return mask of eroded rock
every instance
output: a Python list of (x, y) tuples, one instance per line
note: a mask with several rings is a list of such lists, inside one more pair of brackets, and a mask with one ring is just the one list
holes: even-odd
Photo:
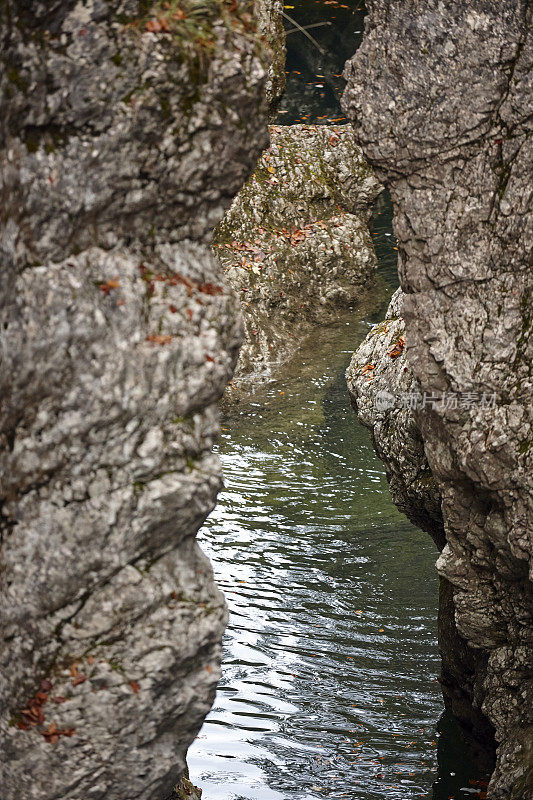
[[(424, 444), (415, 416), (416, 408), (430, 400), (423, 395), (407, 359), (405, 345), (406, 333), (402, 310), (404, 295), (399, 288), (393, 296), (384, 321), (375, 325), (354, 354), (347, 372), (347, 384), (351, 399), (359, 419), (371, 432), (375, 450), (385, 465), (393, 499), (398, 508), (416, 525), (431, 535), (441, 552), (446, 543), (441, 505), (442, 499), (439, 486), (430, 469), (424, 449)], [(440, 682), (446, 707), (460, 723), (465, 745), (483, 770), (490, 772), (494, 765), (494, 729), (481, 708), (483, 699), (480, 676), (484, 674), (487, 658), (486, 653), (470, 646), (457, 629), (453, 599), (453, 587), (447, 579), (441, 577), (439, 593), (438, 635), (441, 658)]]
[(441, 494), (446, 543), (437, 567), (453, 587), (453, 603), (458, 632), (480, 655), (478, 661), (458, 669), (460, 677), (495, 728), (498, 758), (487, 796), (500, 800), (523, 800), (532, 796), (532, 716), (531, 533), (533, 529), (531, 442), (531, 271), (529, 254), (533, 232), (530, 191), (532, 146), (530, 110), (532, 45), (531, 5), (524, 1), (458, 3), (371, 0), (364, 43), (346, 70), (348, 88), (343, 102), (367, 158), (390, 188), (395, 208), (395, 232), (399, 242), (401, 284), (404, 290), (406, 360), (422, 393), (469, 396), (472, 402), (455, 406), (443, 403), (416, 409), (413, 418), (421, 434), (430, 470)]
[(375, 281), (376, 259), (367, 225), (372, 205), (381, 188), (354, 141), (349, 126), (295, 126), (271, 126), (271, 146), (263, 154), (252, 177), (238, 194), (215, 234), (215, 249), (228, 280), (240, 298), (243, 311), (245, 334), (233, 384), (234, 391), (266, 378), (295, 352), (301, 339), (314, 325), (333, 319), (336, 312), (354, 304)]
[(2, 623), (0, 740), (2, 800), (160, 799), (169, 793), (182, 774), (185, 754), (211, 705), (220, 671), (220, 641), (226, 618), (225, 604), (194, 536), (214, 504), (221, 481), (218, 461), (211, 451), (219, 430), (216, 404), (233, 369), (241, 336), (238, 308), (208, 245), (214, 226), (249, 173), (267, 138), (263, 57), (248, 8), (207, 2), (204, 15), (185, 28), (161, 8), (126, 0), (113, 5), (93, 0), (50, 4), (9, 2), (2, 5), (2, 114), (0, 148), (2, 185), (1, 430), (2, 539), (0, 609)]
[(395, 504), (416, 525), (430, 534), (439, 548), (443, 547), (445, 542), (439, 489), (428, 465), (422, 438), (415, 419), (415, 406), (421, 397), (419, 387), (407, 362), (405, 347), (405, 324), (400, 312), (404, 296), (399, 288), (393, 297), (384, 321), (373, 328), (354, 354), (347, 372), (347, 383), (353, 405), (361, 422), (371, 430), (375, 450), (386, 466), (391, 493)]
[(268, 46), (267, 71), (267, 81), (265, 89), (266, 99), (273, 115), (285, 88), (286, 82), (285, 62), (286, 58), (285, 33), (283, 22), (283, 0), (254, 0), (254, 11), (259, 32), (263, 37)]

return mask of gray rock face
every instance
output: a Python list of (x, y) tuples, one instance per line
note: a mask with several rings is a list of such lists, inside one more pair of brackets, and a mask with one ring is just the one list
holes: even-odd
[(265, 89), (267, 101), (272, 113), (278, 104), (286, 84), (285, 61), (286, 57), (285, 34), (283, 22), (283, 0), (254, 0), (254, 11), (259, 32), (268, 46), (267, 81)]
[(395, 231), (399, 242), (407, 362), (422, 393), (462, 397), (458, 404), (437, 402), (415, 411), (414, 418), (422, 437), (429, 467), (441, 493), (446, 542), (437, 569), (452, 585), (456, 624), (462, 637), (483, 655), (462, 681), (469, 682), (496, 732), (497, 762), (488, 793), (491, 798), (518, 800), (532, 797), (531, 581), (530, 576), (533, 531), (531, 440), (531, 272), (529, 254), (533, 232), (531, 205), (531, 115), (532, 7), (524, 1), (457, 3), (371, 0), (364, 43), (346, 71), (349, 84), (344, 100), (346, 112), (355, 121), (356, 135), (378, 176), (389, 183), (396, 211)]
[(361, 422), (371, 430), (375, 450), (386, 466), (391, 493), (395, 504), (417, 526), (430, 533), (439, 548), (443, 548), (445, 541), (441, 509), (441, 498), (439, 489), (428, 465), (423, 442), (415, 418), (415, 405), (420, 394), (418, 385), (407, 362), (405, 346), (405, 325), (402, 315), (403, 293), (399, 288), (393, 297), (384, 321), (374, 327), (354, 354), (347, 372), (347, 383), (353, 405)]
[(374, 285), (377, 263), (367, 225), (372, 203), (382, 189), (353, 139), (349, 126), (295, 126), (271, 126), (271, 147), (264, 152), (252, 177), (238, 194), (215, 234), (215, 249), (228, 280), (241, 300), (245, 333), (231, 393), (238, 394), (240, 386), (249, 391), (250, 384), (266, 378), (295, 352), (301, 339), (315, 325), (332, 319), (338, 310), (354, 304), (365, 289)]
[[(407, 359), (405, 345), (406, 333), (402, 310), (404, 295), (399, 288), (391, 301), (385, 320), (373, 328), (354, 354), (347, 372), (347, 383), (351, 399), (360, 421), (371, 430), (375, 450), (386, 466), (391, 493), (395, 504), (416, 525), (430, 534), (439, 550), (443, 549), (446, 543), (441, 505), (442, 501), (439, 487), (429, 467), (421, 434), (415, 416), (416, 406), (425, 400)], [(439, 597), (439, 647), (442, 659), (440, 680), (446, 708), (452, 712), (460, 723), (466, 745), (483, 769), (491, 771), (494, 764), (494, 731), (481, 708), (483, 697), (479, 689), (479, 677), (485, 669), (486, 657), (482, 650), (472, 648), (458, 631), (455, 622), (452, 585), (445, 578), (441, 578)]]
[(248, 11), (207, 3), (205, 13), (184, 27), (190, 8), (186, 2), (169, 10), (132, 2), (91, 2), (5, 3), (1, 7), (2, 109), (0, 153), (2, 189), (1, 417), (1, 514), (0, 613), (3, 643), (0, 658), (0, 778), (2, 800), (160, 799), (170, 792), (183, 771), (185, 753), (211, 705), (220, 671), (220, 641), (226, 618), (225, 604), (194, 535), (214, 504), (221, 481), (218, 461), (211, 451), (219, 429), (216, 404), (234, 367), (241, 336), (238, 309), (208, 245), (215, 224), (249, 173), (267, 139), (263, 59)]

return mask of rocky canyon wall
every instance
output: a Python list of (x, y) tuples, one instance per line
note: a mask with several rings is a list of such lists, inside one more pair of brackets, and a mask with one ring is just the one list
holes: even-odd
[(216, 404), (234, 367), (241, 335), (236, 303), (209, 248), (212, 231), (267, 144), (264, 53), (248, 6), (217, 1), (156, 3), (94, 0), (43, 3), (10, 1), (1, 4), (1, 279), (1, 509), (0, 608), (2, 637), (0, 692), (1, 799), (129, 800), (166, 798), (182, 774), (185, 754), (211, 705), (219, 675), (221, 637), (226, 617), (225, 604), (193, 536), (214, 504), (221, 481), (218, 462), (211, 452), (219, 427)]
[[(441, 604), (453, 611), (460, 640), (468, 647), (462, 654), (456, 641), (457, 676), (471, 701), (493, 725), (497, 746), (496, 765), (487, 795), (496, 800), (524, 800), (533, 796), (533, 767), (531, 577), (533, 514), (532, 493), (531, 272), (532, 215), (532, 5), (524, 0), (456, 2), (438, 0), (369, 0), (364, 43), (346, 69), (345, 111), (354, 123), (357, 138), (379, 178), (389, 185), (395, 208), (395, 232), (399, 242), (401, 284), (404, 291), (402, 333), (405, 337), (405, 357), (390, 358), (397, 341), (359, 353), (352, 365), (353, 393), (362, 397), (362, 382), (372, 383), (370, 359), (385, 361), (383, 376), (392, 362), (406, 371), (403, 379), (397, 371), (386, 391), (415, 390), (427, 399), (397, 421), (406, 426), (397, 434), (381, 426), (381, 456), (390, 461), (389, 472), (399, 476), (394, 488), (417, 513), (433, 513), (440, 495), (445, 544), (436, 566), (447, 583)], [(402, 436), (414, 445), (402, 457)], [(418, 479), (425, 474), (428, 493)]]
[(215, 232), (214, 247), (228, 281), (239, 297), (243, 314), (244, 338), (234, 376), (224, 399), (230, 404), (248, 396), (296, 353), (303, 340), (315, 326), (333, 321), (341, 311), (353, 306), (370, 290), (376, 291), (376, 259), (368, 227), (372, 204), (382, 188), (355, 143), (350, 126), (301, 125), (270, 127), (270, 148), (263, 153), (251, 178), (239, 193)]

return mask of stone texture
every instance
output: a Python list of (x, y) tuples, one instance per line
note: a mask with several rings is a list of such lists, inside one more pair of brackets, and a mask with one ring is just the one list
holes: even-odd
[[(395, 207), (395, 229), (399, 247), (407, 362), (422, 393), (458, 393), (478, 400), (455, 408), (444, 404), (418, 409), (413, 416), (421, 434), (428, 463), (441, 494), (446, 544), (437, 564), (439, 571), (453, 587), (453, 603), (458, 632), (482, 656), (462, 682), (469, 683), (495, 730), (498, 757), (487, 796), (496, 800), (521, 800), (532, 797), (531, 566), (533, 515), (531, 496), (531, 281), (530, 249), (533, 231), (531, 208), (531, 115), (532, 7), (523, 0), (460, 2), (371, 0), (363, 45), (345, 71), (348, 83), (343, 106), (355, 125), (357, 138), (380, 179), (388, 182)], [(479, 402), (483, 395), (495, 399), (494, 406)]]
[[(405, 345), (406, 334), (402, 311), (404, 295), (399, 288), (393, 296), (384, 321), (374, 326), (353, 356), (347, 372), (347, 383), (352, 403), (361, 422), (370, 429), (375, 450), (385, 465), (393, 499), (398, 508), (416, 525), (431, 535), (441, 552), (446, 543), (441, 506), (442, 500), (439, 487), (429, 467), (421, 434), (415, 416), (416, 405), (425, 401), (419, 385), (407, 360)], [(444, 578), (440, 578), (438, 631), (441, 660), (440, 681), (446, 708), (459, 720), (466, 746), (481, 768), (490, 773), (494, 765), (494, 730), (481, 708), (483, 697), (480, 691), (480, 678), (486, 667), (486, 654), (481, 650), (470, 647), (455, 625), (452, 585)]]
[(347, 372), (347, 383), (351, 399), (360, 421), (371, 430), (375, 450), (385, 464), (392, 497), (398, 508), (416, 525), (429, 533), (439, 548), (443, 548), (445, 541), (441, 509), (441, 498), (438, 486), (429, 468), (421, 435), (416, 422), (413, 406), (420, 394), (418, 385), (407, 363), (405, 345), (405, 325), (401, 313), (403, 294), (399, 288), (392, 299), (384, 321), (374, 326), (353, 356)]
[(296, 126), (271, 126), (271, 146), (262, 156), (252, 177), (240, 192), (216, 231), (214, 246), (227, 278), (241, 300), (245, 333), (230, 397), (238, 395), (241, 388), (248, 392), (251, 384), (265, 379), (294, 353), (303, 336), (316, 324), (331, 321), (339, 310), (353, 305), (375, 281), (376, 260), (367, 224), (372, 204), (381, 188), (354, 141), (349, 126)]
[(0, 615), (3, 643), (0, 658), (0, 778), (2, 800), (161, 799), (170, 793), (183, 772), (185, 754), (212, 702), (220, 670), (220, 642), (226, 618), (225, 602), (193, 537), (214, 504), (221, 481), (218, 459), (210, 452), (220, 429), (216, 404), (234, 367), (241, 336), (238, 308), (210, 251), (211, 232), (267, 142), (264, 57), (248, 9), (209, 3), (190, 26), (172, 18), (162, 27), (160, 6), (125, 2), (71, 2), (2, 3), (0, 163), (2, 190), (0, 373), (1, 509)]
[(286, 83), (285, 61), (286, 57), (285, 34), (283, 22), (283, 0), (254, 0), (254, 12), (257, 22), (258, 31), (262, 36), (268, 47), (267, 56), (267, 81), (265, 89), (266, 97), (271, 113), (275, 115), (275, 110), (284, 91)]

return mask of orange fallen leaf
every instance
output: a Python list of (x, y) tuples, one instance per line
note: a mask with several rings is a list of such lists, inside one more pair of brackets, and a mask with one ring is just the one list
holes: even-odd
[(405, 341), (404, 337), (400, 337), (392, 349), (389, 353), (389, 357), (393, 359), (398, 358), (402, 353), (405, 347)]
[(130, 680), (130, 685), (134, 693), (138, 693), (140, 689), (140, 687), (138, 683), (136, 681), (132, 680), (131, 682)]
[(146, 336), (146, 340), (152, 342), (153, 344), (157, 344), (162, 345), (170, 343), (172, 341), (172, 337), (169, 335), (162, 335), (150, 334)]
[(99, 284), (98, 288), (105, 294), (103, 295), (108, 295), (111, 290), (115, 289), (120, 287), (120, 283), (117, 275), (113, 280), (109, 280), (104, 283)]

